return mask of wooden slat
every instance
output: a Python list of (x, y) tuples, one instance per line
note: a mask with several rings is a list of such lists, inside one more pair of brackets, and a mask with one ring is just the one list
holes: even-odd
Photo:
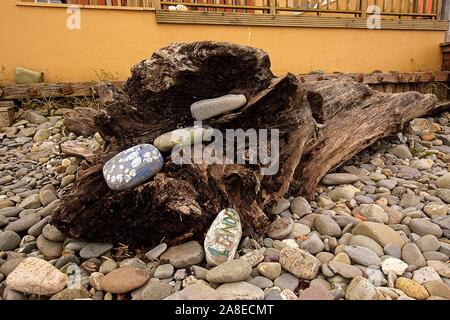
[(364, 18), (368, 17), (367, 16), (367, 10), (368, 4), (368, 0), (361, 0), (360, 3), (361, 16)]
[[(326, 17), (277, 15), (273, 15), (227, 14), (223, 14), (204, 12), (171, 12), (164, 10), (156, 10), (157, 23), (195, 24), (230, 25), (248, 25), (302, 27), (333, 28), (344, 28), (367, 29), (366, 19), (360, 18), (348, 18)], [(425, 20), (412, 20), (408, 19), (402, 20), (386, 19), (382, 21), (382, 29), (401, 30), (435, 30), (446, 31), (449, 27), (449, 21)]]
[[(51, 97), (55, 98), (70, 97), (97, 96), (97, 84), (92, 82), (82, 82), (80, 83), (45, 83), (29, 85), (8, 85), (0, 89), (0, 100), (6, 101), (13, 100), (19, 100), (31, 98), (46, 98)], [(338, 74), (334, 73), (330, 74), (303, 74), (297, 75), (302, 82), (309, 81), (319, 81), (329, 79), (334, 79), (338, 77), (347, 76), (352, 78), (356, 81), (370, 85), (389, 84), (404, 84), (408, 83), (413, 84), (417, 83), (448, 82), (450, 79), (450, 71), (442, 71), (438, 72), (385, 73), (374, 73), (366, 74), (360, 73)], [(123, 86), (124, 81), (115, 81), (109, 82), (119, 89)]]
[[(223, 8), (244, 9), (253, 9), (255, 10), (260, 9), (258, 10), (265, 9), (270, 9), (270, 7), (256, 6), (239, 5), (219, 4), (199, 3), (174, 2), (162, 1), (159, 3), (162, 5), (176, 5), (180, 4), (184, 5), (188, 7), (212, 8)], [(274, 2), (276, 1), (274, 0), (269, 0)]]
[[(97, 84), (92, 82), (84, 82), (80, 83), (44, 83), (29, 85), (13, 85), (2, 87), (2, 95), (0, 96), (0, 100), (9, 100), (33, 98), (43, 98), (52, 97), (56, 98), (67, 97), (94, 96), (97, 94)], [(110, 82), (117, 87), (121, 87), (123, 85), (123, 81), (114, 81)]]

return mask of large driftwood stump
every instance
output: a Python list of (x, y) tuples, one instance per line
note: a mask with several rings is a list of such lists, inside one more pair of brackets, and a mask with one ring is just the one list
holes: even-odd
[[(304, 83), (291, 74), (276, 78), (270, 70), (270, 61), (267, 53), (259, 49), (226, 43), (210, 42), (176, 43), (155, 52), (151, 58), (135, 66), (123, 92), (116, 92), (113, 87), (103, 86), (99, 89), (104, 107), (94, 118), (95, 127), (106, 142), (106, 150), (95, 159), (93, 165), (85, 164), (75, 186), (63, 199), (59, 211), (53, 215), (51, 223), (72, 236), (98, 241), (122, 242), (132, 245), (152, 245), (162, 241), (175, 242), (193, 238), (201, 239), (214, 218), (223, 208), (230, 207), (238, 211), (248, 234), (264, 232), (269, 222), (267, 214), (280, 198), (289, 194), (301, 194), (310, 199), (314, 196), (316, 186), (324, 175), (379, 139), (397, 132), (407, 121), (432, 111), (437, 101), (435, 96), (411, 92), (396, 94), (381, 93), (351, 79), (337, 79)], [(200, 100), (230, 94), (245, 94), (248, 104), (237, 111), (204, 121), (204, 124), (224, 132), (228, 129), (278, 129), (280, 133), (279, 171), (274, 175), (261, 175), (262, 164), (175, 165), (167, 155), (163, 170), (152, 179), (130, 190), (117, 192), (109, 189), (102, 176), (102, 167), (107, 160), (120, 151), (137, 144), (150, 143), (159, 135), (180, 127), (192, 126), (194, 121), (190, 113), (190, 104)], [(68, 119), (68, 130), (77, 131), (78, 122)]]

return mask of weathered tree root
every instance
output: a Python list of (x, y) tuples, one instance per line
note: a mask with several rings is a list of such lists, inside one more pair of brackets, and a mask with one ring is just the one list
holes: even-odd
[[(150, 60), (145, 60), (134, 67), (123, 93), (115, 92), (112, 87), (103, 86), (99, 89), (104, 107), (94, 118), (96, 131), (100, 132), (107, 145), (105, 152), (97, 156), (92, 166), (86, 165), (72, 190), (62, 200), (60, 210), (53, 215), (51, 223), (72, 236), (97, 241), (123, 242), (132, 245), (153, 245), (162, 241), (184, 241), (190, 238), (202, 239), (214, 217), (224, 208), (230, 207), (238, 211), (247, 233), (263, 233), (270, 222), (266, 215), (280, 198), (289, 194), (301, 194), (310, 199), (314, 196), (316, 185), (324, 175), (379, 139), (397, 132), (408, 120), (431, 112), (436, 104), (436, 97), (413, 92), (394, 94), (381, 93), (350, 79), (338, 79), (303, 84), (292, 73), (276, 79), (271, 72), (269, 56), (260, 49), (219, 42), (197, 42), (188, 44), (176, 43), (155, 52)], [(112, 156), (123, 149), (142, 143), (152, 143), (157, 136), (180, 127), (192, 126), (193, 120), (190, 113), (190, 105), (198, 100), (218, 97), (227, 94), (244, 94), (248, 102), (243, 108), (202, 122), (224, 133), (226, 129), (278, 129), (280, 134), (279, 171), (274, 175), (261, 175), (261, 164), (176, 165), (167, 157), (162, 171), (151, 180), (130, 190), (116, 192), (109, 189), (102, 177), (102, 166)], [(76, 131), (78, 123), (67, 121), (68, 130)]]

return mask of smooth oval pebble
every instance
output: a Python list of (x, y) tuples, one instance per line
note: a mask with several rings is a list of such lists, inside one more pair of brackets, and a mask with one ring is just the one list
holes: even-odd
[(18, 247), (20, 243), (21, 239), (19, 235), (16, 232), (8, 230), (1, 233), (0, 234), (0, 251), (7, 251), (12, 250)]
[(53, 294), (62, 290), (66, 285), (68, 277), (67, 275), (61, 272), (48, 262), (44, 260), (32, 257), (29, 257), (22, 261), (8, 276), (6, 280), (7, 285), (14, 290), (30, 294), (45, 295)]
[(210, 99), (206, 99), (198, 101), (192, 104), (190, 108), (192, 116), (195, 120), (205, 120), (219, 115), (224, 113), (229, 112), (244, 106), (247, 102), (246, 96), (241, 94), (237, 95), (233, 94), (230, 94), (219, 97)]
[(177, 145), (182, 146), (186, 146), (199, 143), (208, 135), (208, 132), (212, 132), (206, 128), (196, 127), (189, 127), (187, 128), (177, 129), (173, 131), (165, 133), (157, 137), (154, 141), (154, 146), (162, 152), (167, 152), (173, 149)]
[(149, 278), (149, 274), (144, 270), (132, 267), (122, 267), (112, 271), (103, 277), (101, 281), (101, 286), (103, 289), (105, 291), (113, 293), (124, 293), (129, 292), (144, 285)]
[(242, 234), (242, 229), (239, 214), (234, 209), (228, 208), (221, 211), (216, 217), (206, 235), (204, 243), (205, 254), (207, 262), (212, 265), (217, 265), (233, 259), (236, 253)]
[(103, 167), (103, 176), (109, 188), (113, 190), (119, 191), (132, 188), (142, 183), (152, 177), (162, 169), (164, 160), (159, 150), (154, 146), (150, 144), (141, 144), (122, 151), (110, 159)]
[(83, 247), (80, 251), (80, 257), (87, 259), (101, 256), (103, 254), (113, 248), (113, 245), (109, 243), (89, 243)]

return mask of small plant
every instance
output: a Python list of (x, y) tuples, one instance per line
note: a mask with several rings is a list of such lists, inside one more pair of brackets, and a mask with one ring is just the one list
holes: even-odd
[(118, 80), (118, 75), (111, 72), (107, 71), (103, 69), (98, 69), (100, 70), (93, 70), (93, 76), (91, 81), (94, 82), (102, 82), (113, 81)]
[(6, 86), (6, 69), (3, 65), (0, 69), (0, 87), (2, 87)]

